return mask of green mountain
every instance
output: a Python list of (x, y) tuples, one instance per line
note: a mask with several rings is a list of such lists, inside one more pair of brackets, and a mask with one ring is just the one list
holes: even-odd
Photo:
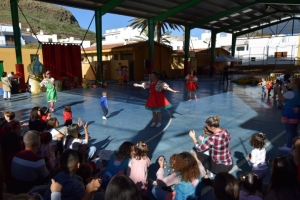
[[(57, 5), (29, 0), (19, 0), (19, 5), (20, 9), (18, 9), (19, 18), (22, 28), (22, 32), (26, 33), (28, 28), (32, 27), (34, 33), (36, 33), (43, 29), (44, 34), (57, 34), (59, 38), (73, 37), (82, 39), (87, 31), (80, 27), (76, 19), (71, 12)], [(0, 23), (5, 24), (12, 24), (10, 6), (10, 0), (0, 0)], [(95, 32), (89, 31), (86, 37), (86, 40), (90, 40), (92, 43), (95, 42)], [(27, 23), (26, 19), (28, 20), (29, 24)]]

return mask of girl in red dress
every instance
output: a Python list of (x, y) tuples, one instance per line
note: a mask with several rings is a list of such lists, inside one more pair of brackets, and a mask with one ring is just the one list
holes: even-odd
[(198, 86), (196, 83), (198, 79), (196, 76), (196, 74), (195, 70), (190, 70), (190, 74), (189, 74), (184, 78), (188, 81), (187, 82), (185, 86), (187, 91), (188, 89), (189, 93), (189, 101), (193, 100), (192, 99), (192, 91), (194, 94), (196, 102), (198, 99), (196, 94), (196, 90), (197, 91), (199, 87)]
[[(159, 73), (154, 71), (153, 71), (151, 75), (150, 76), (150, 81), (145, 82), (141, 84), (134, 83), (135, 88), (136, 87), (140, 87), (145, 88), (143, 89), (149, 88), (150, 92), (148, 99), (146, 103), (145, 108), (152, 111), (153, 116), (152, 118), (153, 122), (150, 127), (155, 127), (153, 126), (160, 127), (161, 125), (161, 112), (160, 112), (162, 108), (167, 108), (171, 107), (171, 105), (165, 97), (164, 93), (165, 94), (166, 90), (176, 93), (180, 92), (175, 90), (174, 90), (169, 87), (166, 83), (161, 81), (158, 79)], [(157, 125), (156, 122), (156, 118), (157, 120)]]

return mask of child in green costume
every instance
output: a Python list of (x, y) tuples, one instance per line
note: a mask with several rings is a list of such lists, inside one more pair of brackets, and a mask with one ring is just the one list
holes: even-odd
[(51, 77), (51, 75), (50, 71), (47, 71), (46, 74), (46, 76), (40, 84), (41, 87), (45, 87), (47, 88), (46, 93), (46, 98), (50, 105), (50, 111), (53, 112), (54, 110), (54, 102), (56, 102), (57, 98), (57, 93), (55, 87), (55, 82), (54, 78)]

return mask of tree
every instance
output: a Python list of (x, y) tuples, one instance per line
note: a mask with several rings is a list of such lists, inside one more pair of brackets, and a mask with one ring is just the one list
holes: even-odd
[[(143, 30), (145, 31), (140, 32), (140, 35), (136, 36), (135, 37), (137, 41), (147, 41), (149, 38), (148, 31), (148, 27), (147, 27)], [(169, 37), (171, 33), (172, 32), (168, 31), (166, 33), (161, 35), (161, 44), (170, 45), (171, 45), (171, 41), (168, 39), (171, 37)], [(158, 35), (157, 34), (155, 29), (154, 35)], [(154, 40), (157, 40), (157, 36), (155, 36)]]
[[(162, 43), (162, 36), (166, 34), (168, 34), (167, 33), (169, 29), (174, 30), (178, 30), (178, 31), (182, 30), (183, 32), (184, 28), (182, 25), (179, 25), (174, 23), (170, 23), (162, 21), (158, 22), (153, 26), (155, 26), (156, 40), (157, 42)], [(141, 35), (147, 27), (148, 29), (148, 21), (147, 19), (139, 18), (134, 18), (129, 21), (131, 23), (127, 26), (134, 28), (132, 29), (141, 29), (141, 33), (140, 31)]]

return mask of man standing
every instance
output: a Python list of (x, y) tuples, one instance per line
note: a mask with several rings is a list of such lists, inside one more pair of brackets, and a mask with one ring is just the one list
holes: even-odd
[(37, 153), (41, 145), (40, 140), (40, 133), (36, 131), (28, 131), (24, 136), (25, 149), (16, 154), (12, 160), (11, 173), (13, 180), (13, 189), (16, 194), (22, 193), (26, 193), (35, 186), (42, 185), (48, 182), (49, 172), (46, 167), (44, 158), (37, 155)]
[(118, 67), (115, 71), (117, 72), (118, 76), (119, 85), (123, 84), (122, 73), (123, 75), (123, 68), (121, 62), (120, 64), (119, 62)]
[(223, 80), (222, 84), (224, 84), (226, 78), (226, 84), (228, 84), (228, 67), (226, 64), (223, 69)]

